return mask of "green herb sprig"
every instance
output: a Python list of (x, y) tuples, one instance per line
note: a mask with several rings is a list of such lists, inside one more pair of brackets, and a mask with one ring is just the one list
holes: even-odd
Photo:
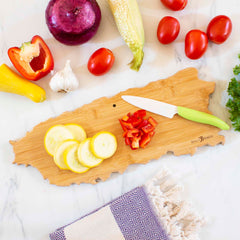
[[(240, 81), (237, 80), (236, 77), (233, 77), (229, 83), (227, 91), (230, 97), (226, 105), (228, 107), (230, 115), (230, 119), (234, 128), (236, 131), (240, 131)], [(233, 68), (233, 72), (235, 76), (239, 76), (240, 74), (240, 64), (238, 65), (237, 65)], [(238, 56), (239, 60), (240, 58), (240, 53)]]

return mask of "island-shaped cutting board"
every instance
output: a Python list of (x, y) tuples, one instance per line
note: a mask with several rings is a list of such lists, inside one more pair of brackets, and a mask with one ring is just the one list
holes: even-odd
[[(9, 141), (13, 146), (15, 154), (15, 159), (14, 163), (19, 164), (31, 165), (39, 170), (45, 179), (48, 179), (51, 184), (62, 186), (67, 186), (74, 183), (78, 184), (83, 183), (88, 183), (95, 184), (100, 181), (104, 181), (110, 177), (111, 173), (117, 172), (123, 173), (130, 164), (145, 164), (153, 159), (157, 159), (168, 152), (172, 152), (176, 156), (187, 154), (193, 155), (198, 147), (205, 145), (215, 146), (215, 144), (224, 143), (224, 137), (218, 134), (220, 130), (215, 127), (186, 120), (176, 115), (171, 119), (148, 112), (147, 116), (153, 116), (159, 123), (156, 129), (156, 133), (149, 145), (146, 148), (133, 151), (126, 145), (122, 136), (123, 132), (118, 120), (128, 113), (139, 110), (121, 99), (121, 95), (134, 95), (153, 99), (210, 113), (208, 109), (209, 99), (209, 95), (214, 92), (215, 86), (215, 82), (208, 82), (198, 79), (198, 73), (196, 69), (192, 68), (188, 68), (177, 73), (173, 76), (166, 79), (153, 82), (142, 88), (132, 88), (118, 94), (110, 98), (105, 97), (98, 99), (71, 112), (66, 112), (55, 118), (52, 118), (35, 126), (33, 130), (27, 133), (25, 137), (17, 141)], [(60, 170), (54, 163), (52, 157), (47, 154), (44, 148), (44, 136), (47, 130), (52, 126), (56, 124), (66, 124), (68, 123), (76, 123), (82, 125), (89, 137), (100, 131), (110, 131), (117, 137), (118, 147), (116, 154), (112, 157), (103, 161), (98, 167), (94, 168), (83, 174), (78, 174), (65, 170)]]

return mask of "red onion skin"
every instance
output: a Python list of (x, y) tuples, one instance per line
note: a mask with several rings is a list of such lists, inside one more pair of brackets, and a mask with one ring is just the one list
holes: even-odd
[(101, 11), (98, 4), (95, 0), (51, 0), (48, 5), (46, 11), (46, 22), (49, 29), (53, 36), (60, 42), (67, 45), (77, 45), (82, 44), (90, 40), (96, 33), (100, 24), (101, 18)]

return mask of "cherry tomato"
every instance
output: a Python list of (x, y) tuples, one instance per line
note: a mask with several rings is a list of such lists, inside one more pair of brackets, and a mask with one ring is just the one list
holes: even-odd
[(97, 76), (98, 76), (102, 75), (106, 73), (112, 68), (113, 64), (114, 64), (115, 58), (111, 50), (105, 48), (101, 48), (99, 49), (93, 53), (89, 59), (88, 64), (88, 70), (93, 74)]
[(175, 18), (168, 16), (167, 16), (163, 18), (159, 23), (157, 31), (157, 36), (160, 43), (164, 44), (168, 44), (172, 42), (176, 39), (178, 35), (180, 30), (180, 26), (179, 21)]
[(230, 18), (226, 16), (222, 15), (219, 15), (212, 19), (208, 26), (207, 31), (207, 35), (209, 39), (210, 40), (215, 43), (218, 44), (225, 42), (230, 35), (232, 31), (232, 23)]
[(206, 52), (208, 44), (208, 39), (206, 33), (203, 32), (199, 30), (192, 30), (188, 32), (185, 38), (185, 52), (187, 57), (191, 59), (198, 59)]
[(168, 8), (174, 11), (178, 11), (184, 9), (186, 7), (188, 0), (161, 0), (162, 3)]

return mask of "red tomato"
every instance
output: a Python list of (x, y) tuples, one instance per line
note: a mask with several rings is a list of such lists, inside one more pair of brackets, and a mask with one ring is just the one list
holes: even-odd
[(157, 31), (157, 36), (160, 43), (164, 44), (168, 44), (172, 42), (176, 39), (178, 35), (180, 30), (180, 26), (179, 21), (175, 18), (168, 16), (167, 16), (163, 18), (159, 23)]
[(184, 9), (186, 7), (188, 0), (161, 0), (162, 3), (168, 8), (174, 11), (178, 11)]
[(222, 15), (219, 15), (212, 19), (208, 26), (207, 31), (207, 35), (209, 39), (210, 40), (215, 43), (218, 44), (225, 42), (230, 35), (232, 31), (232, 23), (230, 18), (226, 16)]
[(198, 59), (206, 52), (208, 44), (208, 39), (206, 33), (203, 32), (199, 30), (190, 30), (192, 31), (188, 32), (185, 38), (185, 52), (187, 57), (191, 59)]
[(112, 67), (114, 63), (115, 59), (115, 58), (112, 52), (108, 49), (104, 48), (101, 48), (99, 49), (93, 53), (89, 59), (88, 64), (88, 70), (93, 74), (97, 76), (103, 75), (104, 74), (108, 72)]

